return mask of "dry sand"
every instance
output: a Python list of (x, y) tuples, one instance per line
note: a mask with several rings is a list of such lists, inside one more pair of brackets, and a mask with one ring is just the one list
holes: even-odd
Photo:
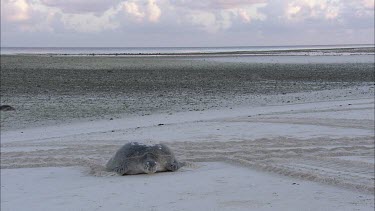
[[(170, 115), (158, 114), (140, 117), (71, 124), (2, 132), (2, 209), (7, 210), (24, 210), (27, 206), (40, 210), (64, 210), (67, 206), (71, 209), (96, 210), (117, 210), (130, 209), (153, 210), (187, 210), (196, 209), (219, 210), (246, 210), (250, 209), (265, 210), (300, 210), (305, 208), (323, 210), (372, 210), (374, 201), (374, 128), (373, 120), (374, 100), (370, 99), (322, 102), (318, 103), (231, 109), (214, 111), (177, 113)], [(130, 141), (137, 141), (145, 143), (166, 143), (173, 149), (180, 160), (187, 161), (191, 164), (175, 173), (120, 177), (104, 171), (104, 164), (121, 145)], [(69, 168), (76, 165), (81, 168)], [(20, 199), (26, 203), (19, 203)]]

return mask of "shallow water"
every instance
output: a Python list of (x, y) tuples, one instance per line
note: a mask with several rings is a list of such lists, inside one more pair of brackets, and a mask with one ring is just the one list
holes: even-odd
[(244, 46), (222, 47), (137, 47), (68, 47), (1, 47), (1, 55), (22, 54), (65, 54), (69, 55), (76, 54), (175, 54), (198, 53), (223, 53), (228, 52), (271, 51), (300, 50), (323, 49), (332, 49), (355, 48), (363, 48), (372, 47), (375, 45), (367, 45), (307, 45), (285, 46)]
[(309, 64), (313, 63), (318, 64), (327, 63), (325, 64), (336, 63), (375, 63), (375, 56), (373, 55), (313, 55), (292, 55), (284, 56), (276, 55), (278, 56), (267, 55), (261, 56), (263, 55), (256, 55), (248, 56), (244, 55), (242, 56), (234, 56), (212, 57), (206, 57), (194, 58), (197, 60), (202, 60), (222, 62), (241, 63), (260, 63), (283, 64)]

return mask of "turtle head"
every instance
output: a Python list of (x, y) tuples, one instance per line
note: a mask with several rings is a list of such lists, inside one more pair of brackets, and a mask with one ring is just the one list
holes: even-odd
[(145, 173), (150, 174), (152, 174), (156, 172), (157, 170), (157, 162), (156, 162), (152, 160), (148, 160), (144, 162), (144, 167)]

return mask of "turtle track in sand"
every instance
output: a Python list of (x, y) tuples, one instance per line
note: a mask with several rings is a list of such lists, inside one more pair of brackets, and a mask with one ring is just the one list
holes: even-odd
[[(363, 103), (355, 103), (354, 107), (337, 106), (333, 109), (308, 109), (269, 113), (256, 116), (247, 116), (218, 119), (212, 119), (196, 122), (181, 123), (165, 126), (167, 130), (175, 129), (179, 132), (185, 132), (186, 138), (172, 139), (164, 142), (174, 153), (179, 161), (188, 162), (188, 167), (199, 167), (199, 162), (226, 162), (295, 178), (318, 182), (359, 191), (366, 193), (374, 194), (374, 183), (375, 179), (374, 164), (374, 141), (373, 130), (374, 126), (373, 117), (369, 116), (373, 110), (373, 100)], [(113, 154), (124, 144), (130, 141), (126, 139), (114, 139), (112, 133), (107, 134), (102, 132), (86, 133), (50, 138), (10, 142), (1, 144), (1, 169), (24, 168), (76, 166), (87, 167), (89, 174), (97, 176), (109, 176), (114, 174), (104, 171), (104, 165)], [(255, 122), (261, 123), (268, 122), (282, 124), (322, 126), (337, 129), (358, 129), (364, 131), (361, 135), (349, 134), (351, 137), (337, 137), (325, 136), (318, 131), (318, 136), (286, 137), (248, 138), (239, 134), (231, 135), (230, 130), (238, 126), (237, 123), (242, 123), (247, 126)], [(204, 127), (204, 124), (214, 125), (223, 124), (230, 126), (225, 135), (212, 133), (200, 133), (194, 129)], [(142, 134), (130, 128), (120, 131), (121, 137), (126, 137), (127, 134)], [(186, 126), (192, 127), (193, 136), (189, 136)], [(153, 132), (152, 128), (145, 127), (143, 132)], [(350, 115), (352, 110), (358, 110), (359, 115)], [(344, 114), (337, 116), (337, 112), (348, 112)], [(152, 145), (159, 141), (151, 140)], [(304, 114), (303, 118), (297, 114)], [(205, 132), (208, 128), (202, 128)], [(159, 126), (154, 127), (160, 130)]]
[[(233, 140), (226, 142), (218, 141), (196, 142), (187, 141), (166, 143), (173, 151), (179, 160), (190, 162), (205, 162), (216, 161), (227, 162), (292, 177), (329, 184), (374, 194), (374, 170), (373, 166), (374, 148), (374, 137), (366, 137), (331, 139), (327, 138), (299, 139), (282, 137), (270, 139), (242, 140)], [(79, 166), (90, 167), (90, 174), (101, 176), (114, 175), (104, 171), (104, 165), (113, 154), (124, 142), (120, 141), (84, 141), (80, 142), (62, 141), (45, 140), (36, 142), (15, 142), (2, 145), (1, 164), (1, 169), (67, 166)], [(347, 158), (360, 158), (358, 159), (345, 159)]]

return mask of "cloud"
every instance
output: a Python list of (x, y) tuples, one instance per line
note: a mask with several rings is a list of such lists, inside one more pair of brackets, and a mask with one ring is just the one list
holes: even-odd
[(269, 1), (265, 0), (233, 0), (229, 1), (225, 0), (207, 0), (203, 1), (195, 0), (171, 0), (171, 4), (178, 6), (192, 9), (197, 10), (197, 9), (201, 10), (226, 9), (240, 8), (244, 6), (246, 6), (245, 7), (261, 3), (266, 3)]
[(155, 0), (148, 0), (147, 11), (148, 9), (148, 17), (149, 21), (154, 22), (158, 22), (159, 19), (161, 15), (161, 10), (159, 6), (157, 5)]
[(24, 32), (46, 31), (47, 32), (53, 31), (53, 26), (51, 25), (57, 12), (53, 9), (48, 8), (41, 4), (37, 1), (17, 0), (1, 0), (1, 21), (2, 29), (4, 28), (8, 30), (14, 31), (18, 30)]
[(49, 7), (52, 7), (60, 9), (63, 13), (73, 13), (77, 14), (82, 13), (100, 13), (105, 11), (121, 2), (120, 0), (40, 0), (41, 3)]
[(119, 27), (120, 23), (116, 20), (115, 16), (118, 14), (119, 10), (118, 8), (111, 8), (103, 13), (103, 14), (98, 16), (93, 13), (75, 14), (63, 14), (61, 18), (61, 20), (67, 29), (73, 30), (79, 32), (98, 32), (106, 30), (113, 30)]
[[(280, 40), (294, 37), (298, 40), (304, 40), (303, 35), (312, 39), (318, 34), (323, 34), (328, 37), (332, 30), (332, 36), (343, 38), (354, 39), (357, 35), (362, 41), (366, 39), (373, 43), (373, 38), (369, 39), (373, 34), (374, 26), (374, 0), (206, 0), (202, 1), (196, 0), (1, 0), (1, 35), (5, 34), (6, 40), (11, 40), (15, 43), (20, 42), (20, 37), (26, 38), (32, 34), (37, 37), (45, 33), (57, 39), (54, 40), (65, 39), (69, 33), (69, 37), (79, 37), (83, 40), (91, 40), (93, 36), (105, 35), (111, 37), (118, 35), (119, 39), (125, 37), (130, 37), (134, 38), (152, 36), (155, 43), (165, 38), (167, 45), (171, 39), (182, 44), (189, 43), (193, 45), (196, 40), (200, 39), (200, 43), (213, 42), (209, 37), (215, 36), (215, 39), (225, 42), (232, 39), (236, 44), (247, 41), (250, 36), (256, 40), (260, 40), (266, 43), (267, 39)], [(359, 32), (372, 32), (365, 35)], [(32, 44), (33, 39), (29, 38)], [(275, 36), (280, 34), (280, 38)]]
[(362, 0), (362, 4), (365, 5), (363, 6), (369, 9), (374, 9), (374, 5), (375, 1), (373, 0)]
[(148, 0), (147, 3), (143, 1), (138, 1), (134, 0), (132, 1), (127, 1), (122, 3), (122, 7), (124, 8), (125, 13), (131, 17), (132, 18), (139, 22), (145, 21), (146, 16), (147, 20), (154, 23), (158, 22), (160, 18), (161, 14), (161, 10), (155, 0)]
[(305, 19), (311, 18), (318, 19), (334, 19), (338, 17), (340, 9), (340, 4), (339, 0), (295, 0), (291, 1), (288, 1), (287, 6), (285, 12), (287, 19), (301, 21)]
[[(137, 21), (138, 22), (144, 22), (146, 17), (148, 21), (153, 22), (157, 22), (162, 14), (160, 9), (154, 0), (148, 0), (147, 4), (144, 4), (144, 1), (138, 0), (134, 0), (132, 1), (121, 1), (100, 13), (96, 10), (90, 12), (74, 13), (68, 13), (59, 7), (59, 13), (61, 16), (61, 21), (66, 29), (75, 31), (77, 32), (90, 33), (94, 32), (95, 33), (108, 30), (115, 30), (119, 28), (125, 21), (129, 21), (129, 19), (122, 19), (119, 17), (123, 14), (127, 17)], [(86, 1), (80, 0), (79, 5)], [(99, 2), (99, 0), (95, 0), (94, 2)]]
[(185, 24), (198, 27), (198, 29), (203, 30), (210, 33), (217, 33), (220, 31), (228, 30), (233, 24), (242, 23), (248, 24), (255, 20), (266, 20), (266, 15), (259, 12), (258, 9), (266, 6), (267, 4), (262, 0), (243, 0), (227, 1), (221, 0), (199, 1), (183, 0), (185, 1), (172, 1), (174, 8), (177, 12), (179, 14), (178, 18), (182, 24)]
[(140, 10), (140, 8), (137, 3), (133, 2), (124, 2), (123, 5), (123, 7), (126, 13), (138, 20), (140, 21), (141, 20), (145, 17), (145, 13), (144, 12)]
[(2, 0), (1, 3), (1, 16), (6, 20), (12, 22), (21, 22), (30, 19), (30, 7), (27, 1), (25, 0)]
[(269, 1), (265, 0), (233, 0), (229, 1), (223, 0), (213, 0), (215, 1), (211, 1), (211, 6), (215, 7), (215, 4), (217, 8), (228, 9), (247, 7), (255, 4), (266, 3)]
[(231, 15), (227, 13), (215, 14), (210, 12), (198, 11), (192, 11), (187, 14), (184, 21), (194, 26), (197, 26), (203, 30), (211, 33), (215, 33), (220, 30), (224, 30), (230, 27), (231, 25)]
[(239, 9), (238, 12), (238, 14), (244, 22), (249, 23), (251, 20), (251, 18), (247, 11), (243, 9)]

